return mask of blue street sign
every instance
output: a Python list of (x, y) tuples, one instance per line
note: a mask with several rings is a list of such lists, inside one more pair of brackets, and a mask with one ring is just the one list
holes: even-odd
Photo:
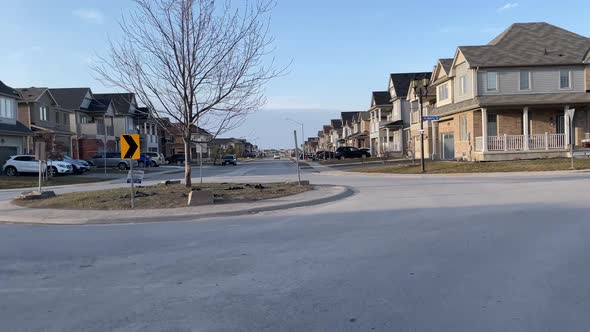
[(423, 121), (436, 121), (440, 120), (440, 116), (424, 116), (422, 117)]

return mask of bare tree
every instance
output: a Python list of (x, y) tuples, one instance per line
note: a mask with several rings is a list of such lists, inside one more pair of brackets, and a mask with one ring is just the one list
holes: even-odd
[(232, 8), (230, 1), (202, 0), (133, 0), (138, 9), (122, 19), (119, 24), (122, 31), (122, 40), (111, 41), (108, 55), (101, 58), (93, 68), (102, 82), (135, 93), (138, 100), (146, 106), (155, 119), (167, 117), (180, 124), (183, 135), (185, 155), (185, 176), (186, 186), (191, 186), (191, 130), (196, 125), (211, 132), (214, 137), (241, 124), (245, 116), (259, 109), (267, 101), (264, 97), (264, 85), (271, 79), (281, 74), (282, 70), (275, 69), (274, 59), (270, 58), (273, 40), (268, 33), (270, 11), (275, 3), (271, 0), (244, 1), (238, 8)]

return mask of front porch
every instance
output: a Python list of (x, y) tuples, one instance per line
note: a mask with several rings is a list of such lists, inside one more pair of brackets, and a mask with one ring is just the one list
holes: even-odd
[[(481, 128), (475, 125), (477, 121), (473, 121), (474, 125), (473, 131), (475, 135), (473, 160), (484, 161), (490, 161), (566, 157), (570, 156), (570, 148), (572, 143), (578, 146), (582, 147), (590, 133), (589, 122), (589, 113), (587, 109), (579, 106), (574, 117), (574, 132), (570, 133), (571, 124), (566, 114), (570, 106), (566, 105), (561, 107), (528, 109), (530, 108), (525, 106), (519, 111), (512, 109), (488, 109), (484, 108), (480, 109)], [(475, 111), (474, 120), (478, 117), (477, 111)]]
[(391, 153), (403, 153), (403, 123), (400, 119), (400, 121), (383, 121), (380, 123), (379, 136), (379, 149), (380, 155), (383, 155)]

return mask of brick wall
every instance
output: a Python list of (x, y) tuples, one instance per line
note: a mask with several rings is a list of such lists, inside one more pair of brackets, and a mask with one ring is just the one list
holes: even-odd
[(543, 133), (556, 134), (556, 120), (559, 110), (539, 109), (529, 109), (529, 120), (531, 124), (530, 134), (545, 134)]
[[(498, 129), (498, 135), (501, 136), (505, 134), (510, 135), (523, 135), (522, 121), (522, 117), (523, 113), (522, 110), (502, 110), (495, 113), (498, 115), (497, 123)], [(488, 135), (493, 136), (489, 132)]]
[[(442, 150), (442, 136), (447, 133), (452, 133), (454, 136), (454, 141), (455, 159), (462, 160), (472, 160), (472, 156), (475, 149), (475, 137), (481, 136), (481, 111), (469, 111), (454, 115), (452, 119), (443, 122), (439, 122), (439, 134), (437, 139), (438, 143), (437, 149)], [(467, 122), (467, 130), (469, 138), (468, 140), (461, 141), (460, 120), (461, 116), (466, 116)], [(439, 157), (442, 157), (442, 151), (439, 151)]]

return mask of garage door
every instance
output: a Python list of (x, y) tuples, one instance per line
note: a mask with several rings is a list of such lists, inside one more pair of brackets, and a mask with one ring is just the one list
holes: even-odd
[(0, 146), (0, 168), (6, 161), (11, 155), (15, 155), (18, 154), (18, 148), (16, 147), (2, 146)]

